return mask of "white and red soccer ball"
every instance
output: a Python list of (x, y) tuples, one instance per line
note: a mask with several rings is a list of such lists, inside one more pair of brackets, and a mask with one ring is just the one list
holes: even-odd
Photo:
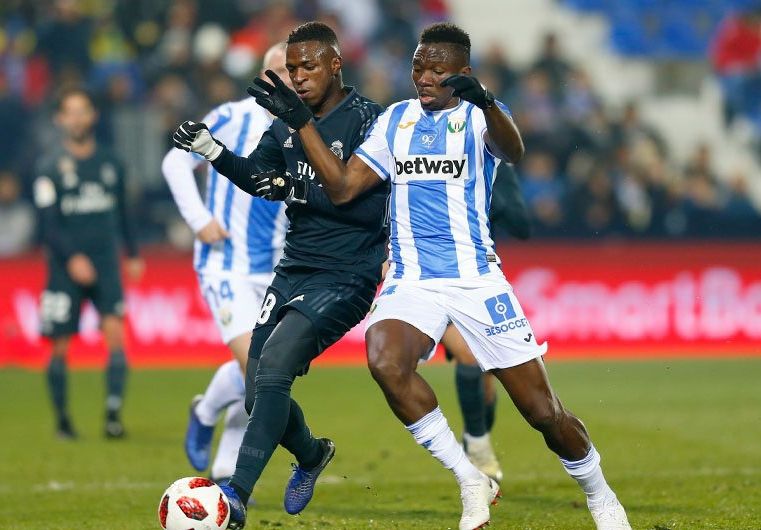
[(212, 481), (206, 478), (198, 477), (184, 477), (171, 484), (164, 493), (159, 504), (158, 515), (161, 527), (166, 530), (221, 530), (226, 529), (229, 521), (229, 504), (221, 489)]

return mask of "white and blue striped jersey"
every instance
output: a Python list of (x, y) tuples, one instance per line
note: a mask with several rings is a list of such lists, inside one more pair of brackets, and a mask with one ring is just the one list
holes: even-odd
[[(212, 245), (195, 241), (194, 265), (197, 272), (212, 272), (229, 271), (241, 274), (271, 273), (281, 256), (288, 222), (285, 213), (285, 203), (267, 201), (250, 195), (241, 190), (214, 169), (209, 163), (206, 184), (205, 207), (230, 234), (230, 238)], [(214, 136), (238, 156), (245, 156), (256, 148), (262, 135), (271, 125), (272, 117), (250, 97), (241, 101), (224, 104), (211, 111), (203, 120)]]
[[(499, 269), (499, 263), (490, 234), (488, 214), (495, 171), (499, 161), (488, 148), (484, 140), (486, 125), (483, 111), (465, 100), (455, 108), (439, 111), (425, 111), (415, 99), (399, 102), (389, 107), (377, 120), (364, 143), (354, 152), (384, 180), (391, 179), (390, 238), (390, 269), (387, 277), (412, 280), (436, 278), (474, 278)], [(499, 102), (500, 107), (507, 113), (507, 108)]]

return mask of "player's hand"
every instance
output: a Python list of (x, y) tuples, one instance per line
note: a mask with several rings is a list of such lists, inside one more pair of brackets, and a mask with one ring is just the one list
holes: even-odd
[(270, 170), (262, 173), (255, 174), (251, 177), (254, 181), (256, 195), (270, 201), (284, 201), (288, 204), (295, 203), (302, 204), (306, 204), (306, 181), (295, 178), (288, 174), (284, 174), (274, 170)]
[(265, 73), (272, 82), (272, 84), (258, 77), (253, 80), (254, 86), (247, 87), (247, 92), (255, 99), (258, 104), (282, 120), (293, 129), (298, 130), (308, 123), (313, 117), (312, 113), (295, 91), (286, 86), (284, 82), (271, 70), (266, 70)]
[(475, 77), (460, 74), (456, 74), (449, 77), (441, 82), (440, 86), (445, 87), (451, 87), (454, 89), (452, 95), (470, 102), (482, 109), (490, 108), (494, 104), (495, 98)]
[(97, 272), (91, 260), (84, 254), (80, 253), (76, 253), (69, 258), (66, 265), (67, 272), (74, 282), (83, 286), (89, 286), (94, 284), (97, 278)]
[(144, 273), (145, 269), (145, 263), (143, 259), (139, 257), (133, 257), (127, 259), (125, 263), (125, 269), (128, 277), (130, 281), (137, 282), (141, 279)]
[(211, 244), (230, 238), (230, 234), (224, 229), (216, 219), (213, 219), (197, 232), (196, 236), (202, 243)]
[(173, 142), (176, 147), (185, 151), (189, 151), (200, 154), (209, 161), (212, 161), (219, 157), (223, 150), (224, 146), (212, 136), (207, 126), (203, 123), (196, 123), (192, 121), (184, 121), (176, 130), (173, 136)]

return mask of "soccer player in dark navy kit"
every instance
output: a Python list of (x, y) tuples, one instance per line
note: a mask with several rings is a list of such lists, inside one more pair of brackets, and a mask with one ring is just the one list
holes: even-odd
[[(335, 207), (315, 181), (314, 171), (308, 163), (297, 133), (281, 120), (276, 120), (247, 159), (236, 156), (214, 139), (205, 124), (184, 122), (175, 133), (175, 146), (204, 155), (218, 171), (247, 192), (273, 200), (285, 200), (290, 224), (286, 237), (284, 256), (275, 270), (276, 275), (264, 299), (250, 349), (246, 380), (247, 406), (252, 412), (230, 485), (221, 485), (231, 504), (231, 528), (242, 528), (245, 523), (245, 503), (278, 443), (293, 453), (298, 461), (285, 492), (284, 507), (290, 514), (300, 513), (312, 497), (315, 480), (336, 451), (331, 440), (313, 438), (298, 404), (289, 396), (294, 377), (304, 374), (312, 360), (361, 321), (370, 307), (385, 259), (387, 186), (379, 186), (346, 205)], [(286, 63), (301, 110), (287, 121), (304, 123), (315, 117), (318, 131), (335, 156), (345, 161), (362, 140), (382, 108), (342, 83), (341, 60), (336, 34), (325, 24), (310, 22), (296, 28), (287, 40)], [(267, 96), (273, 87), (260, 79), (249, 91), (261, 106), (281, 116), (289, 110)], [(274, 84), (283, 84), (273, 73), (267, 75)]]
[(39, 166), (34, 188), (35, 201), (39, 210), (44, 244), (47, 248), (48, 283), (41, 297), (41, 314), (42, 334), (52, 339), (52, 353), (47, 372), (48, 384), (56, 414), (58, 435), (63, 438), (75, 438), (76, 434), (67, 412), (66, 355), (71, 336), (78, 332), (80, 307), (85, 298), (91, 300), (101, 317), (100, 325), (109, 354), (106, 372), (106, 412), (105, 435), (110, 438), (120, 438), (125, 434), (120, 418), (127, 368), (124, 350), (124, 304), (117, 247), (120, 234), (129, 259), (126, 264), (129, 276), (136, 280), (143, 272), (143, 261), (138, 257), (136, 243), (125, 201), (125, 172), (121, 163), (111, 151), (97, 144), (93, 131), (98, 116), (92, 99), (86, 91), (73, 87), (60, 96), (55, 120), (63, 133), (63, 142)]

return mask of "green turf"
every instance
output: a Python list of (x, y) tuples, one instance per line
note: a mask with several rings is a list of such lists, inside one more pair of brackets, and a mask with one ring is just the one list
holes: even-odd
[[(634, 529), (761, 529), (761, 360), (710, 361), (554, 363), (548, 367), (555, 386), (565, 403), (585, 421), (602, 456), (605, 473), (627, 508)], [(173, 479), (193, 474), (181, 450), (189, 397), (206, 384), (210, 371), (137, 371), (131, 376), (126, 417), (130, 440), (110, 443), (101, 437), (102, 375), (94, 372), (77, 372), (71, 376), (73, 417), (82, 437), (77, 443), (57, 441), (52, 435), (51, 417), (41, 374), (6, 369), (0, 375), (0, 529), (38, 530), (79, 529), (137, 530), (158, 528), (155, 511), (161, 492)], [(296, 393), (316, 434), (331, 436), (337, 443), (337, 457), (326, 471), (312, 503), (303, 515), (294, 518), (281, 511), (282, 491), (289, 472), (289, 459), (279, 450), (254, 491), (258, 505), (249, 512), (249, 528), (386, 529), (455, 529), (459, 518), (459, 498), (454, 479), (417, 445), (387, 409), (379, 391), (364, 368), (316, 368), (296, 385)], [(502, 395), (494, 437), (505, 471), (504, 500), (492, 510), (492, 528), (561, 529), (593, 528), (580, 492), (536, 434), (523, 423)], [(455, 405), (451, 366), (426, 367), (422, 372), (433, 384), (456, 433), (462, 425)]]

